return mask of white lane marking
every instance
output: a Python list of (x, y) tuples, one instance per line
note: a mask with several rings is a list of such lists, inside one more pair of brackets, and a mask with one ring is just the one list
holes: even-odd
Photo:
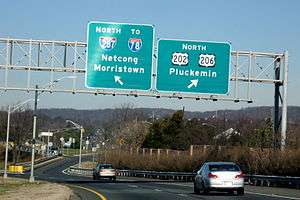
[(187, 197), (187, 195), (185, 194), (177, 194), (178, 196)]
[(182, 186), (187, 187), (193, 187), (193, 185), (180, 184), (174, 183), (169, 183), (171, 182), (165, 183), (160, 182), (156, 184), (170, 185)]
[(65, 171), (68, 171), (69, 168), (67, 168), (63, 170), (62, 173), (66, 175), (71, 175)]
[(134, 188), (138, 188), (138, 186), (136, 185), (130, 185), (129, 183), (128, 187)]
[(261, 195), (262, 196), (275, 197), (289, 199), (300, 200), (300, 198), (294, 197), (283, 196), (274, 194), (268, 194), (253, 192), (245, 191), (245, 193), (250, 194)]
[[(245, 193), (258, 195), (272, 197), (284, 198), (287, 199), (300, 200), (300, 198), (294, 197), (285, 196), (272, 194), (258, 193), (253, 192), (245, 191)], [(174, 185), (188, 187), (193, 187), (193, 185), (180, 184), (176, 183), (157, 183), (159, 184), (170, 185)]]
[(154, 191), (161, 192), (163, 190), (158, 189), (154, 189)]

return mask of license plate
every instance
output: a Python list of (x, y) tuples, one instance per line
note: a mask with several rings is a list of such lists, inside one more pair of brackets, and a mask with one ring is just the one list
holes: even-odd
[(224, 184), (226, 186), (232, 186), (232, 182), (228, 181), (225, 181)]

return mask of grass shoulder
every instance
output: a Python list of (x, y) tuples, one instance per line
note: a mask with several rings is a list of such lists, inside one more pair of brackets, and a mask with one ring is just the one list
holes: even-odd
[(16, 178), (9, 177), (5, 180), (2, 176), (0, 179), (0, 199), (4, 200), (9, 199), (20, 199), (24, 200), (28, 199), (45, 199), (52, 200), (60, 199), (65, 200), (69, 199), (72, 194), (72, 190), (66, 186), (57, 184), (55, 183), (51, 183), (43, 181), (37, 181), (33, 183), (28, 182), (28, 180)]

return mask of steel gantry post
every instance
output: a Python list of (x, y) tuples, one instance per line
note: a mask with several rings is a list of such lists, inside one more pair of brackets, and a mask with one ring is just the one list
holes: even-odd
[(288, 83), (288, 51), (285, 51), (284, 56), (284, 77), (283, 86), (282, 111), (282, 116), (281, 133), (281, 141), (280, 146), (281, 144), (281, 150), (284, 150), (286, 146), (286, 140), (287, 122), (287, 89)]
[(10, 118), (11, 108), (9, 104), (8, 108), (8, 112), (7, 123), (7, 131), (6, 140), (6, 144), (5, 159), (5, 163), (4, 172), (4, 176), (2, 177), (7, 178), (7, 170), (8, 154), (8, 145), (9, 139), (10, 123)]
[[(276, 148), (277, 148), (279, 144), (278, 141), (279, 136), (280, 120), (279, 112), (280, 106), (280, 86), (283, 84), (279, 82), (275, 82), (274, 85), (274, 100), (273, 119), (273, 147)], [(275, 72), (274, 76), (275, 80), (280, 80), (280, 65), (281, 61), (279, 57), (276, 57), (274, 63), (274, 72)]]

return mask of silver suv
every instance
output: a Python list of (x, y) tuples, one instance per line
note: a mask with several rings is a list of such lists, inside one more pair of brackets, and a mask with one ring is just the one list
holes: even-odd
[(115, 181), (116, 179), (116, 171), (112, 166), (111, 164), (97, 164), (96, 168), (94, 169), (93, 170), (93, 180), (96, 180), (102, 178), (109, 178), (111, 180)]
[(194, 191), (197, 195), (201, 192), (205, 194), (209, 193), (211, 191), (226, 191), (232, 194), (236, 191), (238, 195), (244, 195), (244, 175), (239, 166), (232, 162), (208, 162), (203, 164), (203, 165), (197, 173), (194, 183)]

